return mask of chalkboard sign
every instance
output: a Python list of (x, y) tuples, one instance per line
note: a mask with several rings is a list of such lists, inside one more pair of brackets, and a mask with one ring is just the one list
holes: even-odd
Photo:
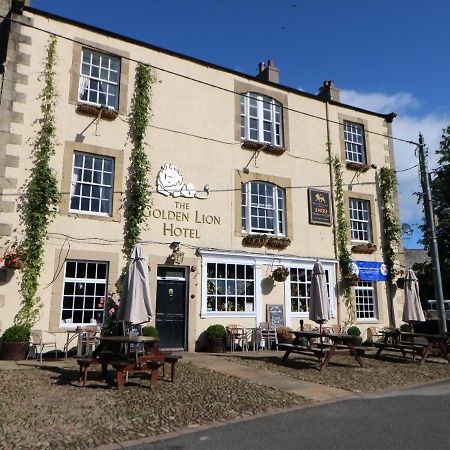
[(276, 328), (280, 326), (284, 326), (284, 316), (283, 305), (267, 305), (267, 320), (269, 323), (270, 328), (276, 329)]

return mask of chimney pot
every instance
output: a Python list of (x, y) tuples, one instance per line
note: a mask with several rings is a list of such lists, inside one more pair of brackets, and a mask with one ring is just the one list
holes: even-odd
[(264, 62), (260, 62), (258, 66), (259, 66), (259, 73), (262, 73), (264, 70), (265, 66)]
[(273, 67), (273, 61), (274, 60), (270, 59), (268, 61), (268, 67)]
[(273, 60), (269, 59), (267, 63), (267, 66), (265, 66), (264, 62), (260, 62), (258, 66), (259, 66), (259, 72), (256, 77), (262, 80), (267, 81), (274, 83), (279, 83), (279, 70), (273, 66)]
[(327, 80), (323, 82), (323, 86), (319, 89), (318, 97), (322, 98), (329, 101), (333, 101), (340, 102), (340, 92), (338, 88), (337, 88), (333, 85), (333, 81), (329, 80)]

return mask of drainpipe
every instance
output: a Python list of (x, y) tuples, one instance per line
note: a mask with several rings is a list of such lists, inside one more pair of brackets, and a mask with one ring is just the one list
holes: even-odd
[[(333, 237), (334, 255), (336, 260), (338, 260), (337, 238), (336, 233), (335, 205), (334, 194), (334, 179), (331, 161), (332, 154), (331, 151), (330, 125), (329, 122), (329, 102), (327, 99), (325, 103), (326, 109), (326, 124), (327, 144), (326, 142), (329, 164), (330, 193), (331, 218), (332, 222)], [(339, 301), (337, 301), (336, 316), (338, 323), (340, 323), (340, 314)], [(336, 283), (338, 287), (338, 283), (339, 273), (340, 273), (339, 260), (336, 266)], [(339, 300), (339, 286), (336, 290), (337, 300)]]

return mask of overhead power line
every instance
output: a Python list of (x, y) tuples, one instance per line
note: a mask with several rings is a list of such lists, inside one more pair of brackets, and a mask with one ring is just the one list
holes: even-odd
[[(121, 56), (121, 58), (138, 64), (142, 64), (159, 71), (179, 77), (197, 83), (235, 95), (242, 95), (233, 90), (211, 83), (201, 80), (167, 69), (143, 61), (127, 56)], [(41, 32), (75, 43), (99, 52), (104, 53), (104, 50), (93, 45), (89, 45), (85, 43), (58, 33), (52, 32), (34, 25), (25, 23), (2, 15), (0, 15), (0, 18), (19, 24), (22, 26), (34, 29)], [(319, 116), (296, 109), (287, 107), (283, 105), (283, 109), (292, 112), (323, 121), (336, 124), (340, 126), (345, 124), (328, 118)], [(364, 129), (365, 133), (371, 134), (414, 145), (418, 145), (416, 142), (373, 131)], [(259, 98), (259, 102), (269, 103)]]

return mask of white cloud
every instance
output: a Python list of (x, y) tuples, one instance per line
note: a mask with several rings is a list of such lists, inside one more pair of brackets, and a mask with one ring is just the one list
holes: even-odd
[[(343, 90), (340, 97), (342, 102), (378, 112), (389, 112), (393, 111), (399, 113), (398, 117), (393, 121), (393, 136), (403, 139), (418, 142), (419, 132), (423, 134), (429, 153), (429, 171), (436, 167), (438, 158), (435, 152), (438, 148), (442, 133), (442, 129), (450, 125), (450, 114), (437, 114), (431, 113), (423, 116), (412, 113), (419, 103), (411, 93), (399, 93), (392, 95), (380, 93), (361, 93)], [(417, 203), (417, 197), (413, 193), (421, 190), (418, 167), (404, 172), (398, 172), (400, 208), (401, 221), (408, 223), (415, 229), (422, 220), (422, 205)], [(415, 146), (394, 140), (394, 150), (397, 170), (403, 170), (418, 164), (418, 159), (415, 153)], [(415, 246), (415, 242), (408, 241), (404, 244), (410, 247)]]
[(380, 93), (363, 93), (352, 90), (340, 90), (340, 97), (342, 102), (351, 105), (363, 108), (368, 110), (377, 112), (388, 113), (393, 111), (398, 113), (401, 111), (418, 107), (420, 102), (410, 93), (401, 92), (391, 95)]

